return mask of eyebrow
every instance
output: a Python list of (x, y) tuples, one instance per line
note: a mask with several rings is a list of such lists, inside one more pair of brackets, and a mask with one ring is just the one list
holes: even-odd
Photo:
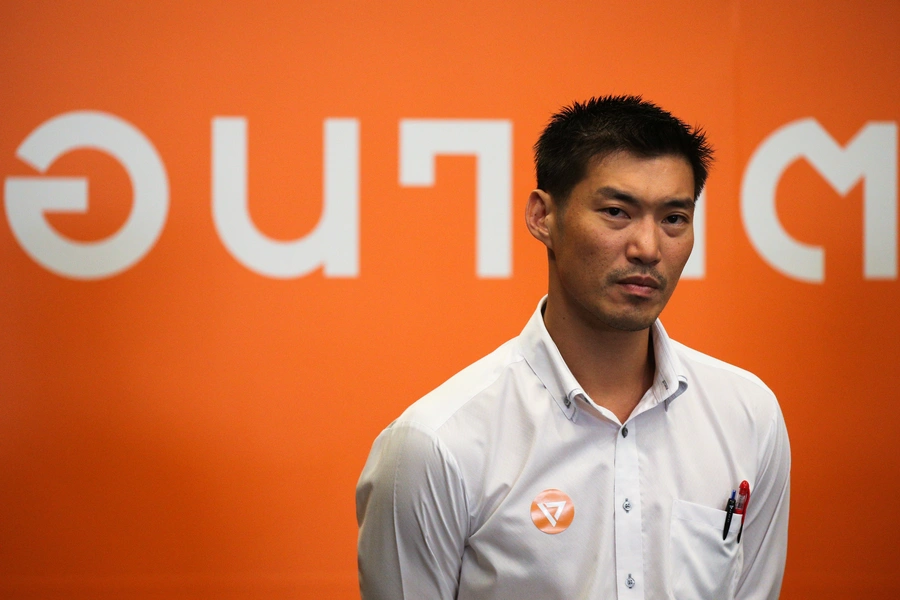
[[(601, 196), (618, 200), (632, 206), (637, 206), (641, 203), (637, 198), (617, 188), (609, 186), (604, 186), (595, 191), (595, 195)], [(664, 202), (665, 206), (676, 208), (689, 209), (695, 208), (696, 202), (691, 198), (672, 198)]]

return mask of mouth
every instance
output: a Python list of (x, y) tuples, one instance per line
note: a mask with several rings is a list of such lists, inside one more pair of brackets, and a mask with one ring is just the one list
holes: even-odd
[(660, 282), (655, 278), (648, 276), (632, 276), (620, 279), (617, 283), (625, 288), (631, 294), (639, 296), (649, 296), (661, 288)]
[(618, 283), (626, 285), (633, 285), (657, 289), (661, 287), (658, 280), (650, 276), (630, 276), (619, 280)]

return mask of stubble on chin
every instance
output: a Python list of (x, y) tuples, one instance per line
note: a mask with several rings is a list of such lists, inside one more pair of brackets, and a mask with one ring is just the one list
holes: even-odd
[(608, 327), (619, 331), (628, 332), (634, 332), (646, 330), (654, 323), (658, 315), (654, 314), (652, 317), (645, 314), (623, 314), (613, 315), (604, 315), (603, 321)]

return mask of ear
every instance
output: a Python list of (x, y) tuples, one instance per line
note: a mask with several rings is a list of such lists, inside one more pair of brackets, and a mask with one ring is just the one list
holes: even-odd
[(549, 249), (553, 249), (551, 232), (554, 228), (556, 215), (555, 205), (551, 196), (543, 190), (534, 189), (529, 196), (526, 207), (526, 224), (531, 234), (545, 245)]

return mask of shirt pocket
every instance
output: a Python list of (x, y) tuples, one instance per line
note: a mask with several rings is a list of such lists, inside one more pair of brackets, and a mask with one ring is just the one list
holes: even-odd
[(726, 515), (725, 511), (676, 499), (673, 505), (670, 529), (671, 573), (672, 590), (675, 600), (732, 600), (742, 561), (742, 552), (736, 538), (741, 521), (741, 515), (734, 515), (727, 538), (723, 541), (722, 536)]

